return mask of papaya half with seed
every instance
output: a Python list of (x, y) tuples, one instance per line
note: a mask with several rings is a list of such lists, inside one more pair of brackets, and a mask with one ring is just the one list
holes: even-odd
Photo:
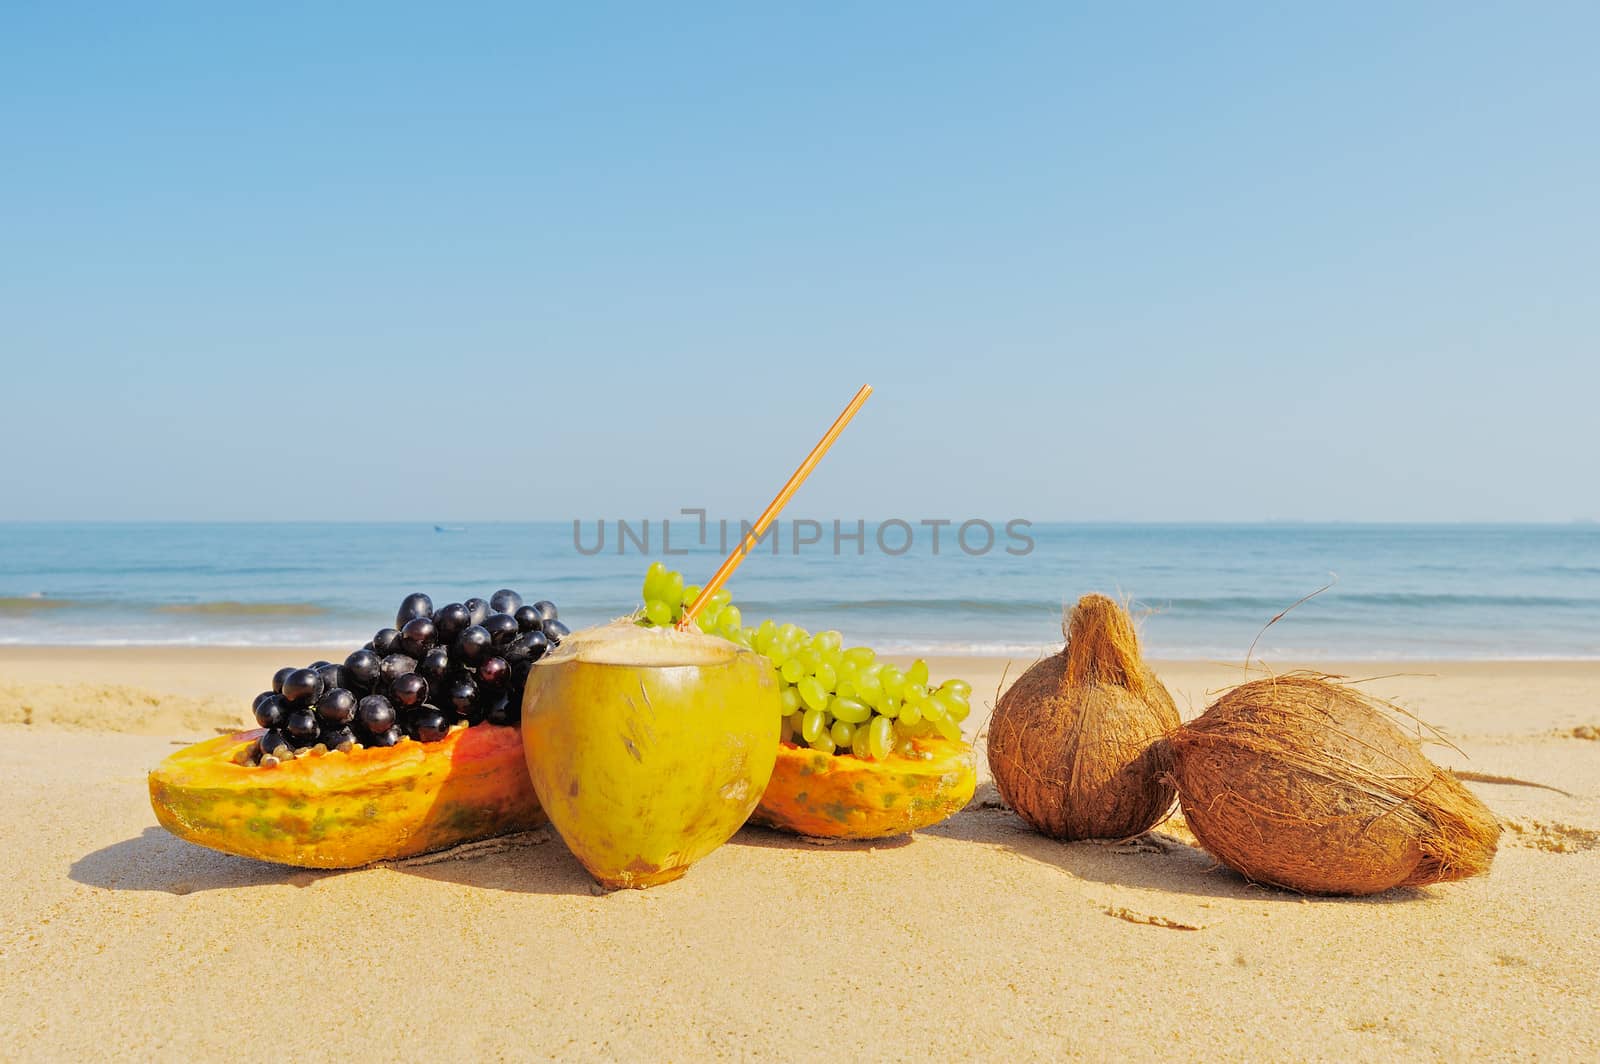
[(347, 868), (424, 853), (469, 841), (538, 827), (547, 822), (526, 771), (521, 733), (515, 728), (486, 724), (456, 729), (437, 742), (407, 741), (391, 747), (296, 758), (268, 768), (242, 763), (261, 730), (239, 732), (191, 745), (167, 757), (149, 776), (150, 797), (158, 822), (178, 837), (221, 852), (289, 865), (316, 868)]
[(857, 839), (879, 838), (903, 834), (941, 822), (965, 807), (974, 794), (976, 779), (974, 752), (970, 744), (937, 738), (913, 740), (917, 756), (893, 755), (880, 761), (827, 753), (786, 742), (780, 746), (774, 772), (751, 821), (811, 837)]

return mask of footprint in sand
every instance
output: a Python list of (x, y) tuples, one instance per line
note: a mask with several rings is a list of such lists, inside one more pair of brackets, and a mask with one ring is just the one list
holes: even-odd
[(1600, 831), (1567, 824), (1525, 819), (1505, 820), (1505, 827), (1513, 834), (1515, 843), (1524, 847), (1554, 853), (1577, 853), (1600, 847)]

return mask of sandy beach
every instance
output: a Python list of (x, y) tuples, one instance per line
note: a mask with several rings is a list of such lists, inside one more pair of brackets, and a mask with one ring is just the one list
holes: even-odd
[[(248, 700), (278, 665), (321, 656), (306, 650), (8, 648), (0, 652), (0, 763), (7, 919), (0, 931), (0, 1020), (9, 1059), (342, 1057), (374, 1052), (401, 1059), (1011, 1058), (1216, 1056), (1226, 1059), (1596, 1059), (1600, 1036), (1600, 662), (1325, 664), (1435, 724), (1453, 744), (1429, 747), (1435, 760), (1462, 773), (1508, 828), (1488, 877), (1361, 900), (1312, 899), (1250, 885), (1191, 846), (1179, 819), (1136, 844), (1058, 844), (1034, 834), (983, 785), (967, 811), (906, 841), (822, 846), (752, 827), (663, 889), (600, 895), (557, 837), (542, 831), (352, 873), (310, 873), (219, 855), (177, 840), (154, 824), (144, 773), (175, 747), (247, 720)], [(1187, 717), (1243, 675), (1238, 666), (1175, 661), (1157, 665)], [(968, 677), (981, 704), (1028, 661), (936, 660), (934, 674)]]

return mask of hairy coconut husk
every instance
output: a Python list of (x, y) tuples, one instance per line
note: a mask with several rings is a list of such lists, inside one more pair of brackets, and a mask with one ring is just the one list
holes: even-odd
[(1223, 695), (1201, 716), (1172, 735), (1173, 776), (1188, 826), (1206, 850), (1251, 880), (1315, 894), (1363, 894), (1463, 878), (1488, 870), (1501, 828), (1492, 813), (1456, 779), (1426, 758), (1418, 741), (1401, 731), (1373, 698), (1323, 676), (1292, 674), (1247, 683)]
[(1085, 595), (1070, 613), (1064, 651), (1032, 665), (1000, 699), (989, 728), (987, 757), (1002, 799), (1038, 830), (1057, 839), (1124, 839), (1144, 833), (1164, 818), (1172, 807), (1175, 790), (1165, 777), (1167, 751), (1161, 738), (1180, 724), (1172, 696), (1140, 659), (1137, 638), (1130, 616), (1117, 603), (1101, 594)]

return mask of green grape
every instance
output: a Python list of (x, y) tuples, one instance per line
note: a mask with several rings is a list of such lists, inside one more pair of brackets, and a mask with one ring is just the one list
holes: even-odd
[(664, 563), (660, 561), (656, 561), (649, 566), (644, 579), (642, 597), (645, 601), (664, 599), (664, 586), (668, 571)]
[(835, 696), (828, 704), (828, 708), (835, 718), (857, 724), (867, 721), (872, 715), (872, 710), (863, 703), (856, 699)]
[(940, 693), (950, 704), (950, 716), (957, 722), (963, 721), (970, 715), (970, 702), (965, 697), (959, 697), (954, 693), (941, 687)]
[(680, 573), (669, 570), (663, 578), (657, 592), (656, 598), (674, 608), (680, 605), (683, 591), (683, 579)]
[(846, 661), (851, 661), (858, 669), (871, 665), (875, 661), (876, 655), (872, 649), (865, 647), (852, 647), (842, 653)]
[(804, 676), (795, 682), (802, 700), (807, 707), (819, 711), (827, 708), (829, 703), (828, 695), (814, 676)]
[(878, 759), (886, 758), (895, 748), (895, 727), (891, 720), (882, 716), (876, 716), (869, 727), (869, 737), (870, 751), (873, 758)]
[(785, 658), (797, 658), (799, 653), (803, 646), (802, 640), (787, 640), (779, 639), (776, 645), (778, 653)]
[(880, 677), (881, 673), (878, 666), (872, 666), (857, 675), (854, 686), (858, 697), (872, 705), (877, 706), (883, 698), (884, 693)]
[(775, 623), (770, 619), (766, 619), (755, 629), (754, 646), (757, 651), (770, 657), (776, 638), (777, 631)]
[[(730, 591), (723, 588), (710, 595), (691, 628), (720, 636), (762, 654), (785, 681), (780, 688), (783, 740), (802, 740), (817, 750), (832, 753), (849, 751), (861, 757), (879, 758), (898, 753), (928, 759), (932, 753), (916, 750), (913, 740), (937, 735), (960, 740), (962, 723), (970, 715), (971, 684), (955, 678), (931, 687), (927, 661), (917, 658), (907, 670), (877, 661), (876, 652), (866, 646), (843, 647), (840, 632), (830, 629), (813, 634), (794, 624), (765, 619), (757, 627), (746, 627)], [(649, 564), (643, 580), (644, 622), (662, 628), (679, 622), (702, 588), (684, 583), (683, 576), (659, 561)]]
[(855, 727), (850, 750), (858, 758), (866, 759), (870, 754), (870, 727), (866, 726)]

